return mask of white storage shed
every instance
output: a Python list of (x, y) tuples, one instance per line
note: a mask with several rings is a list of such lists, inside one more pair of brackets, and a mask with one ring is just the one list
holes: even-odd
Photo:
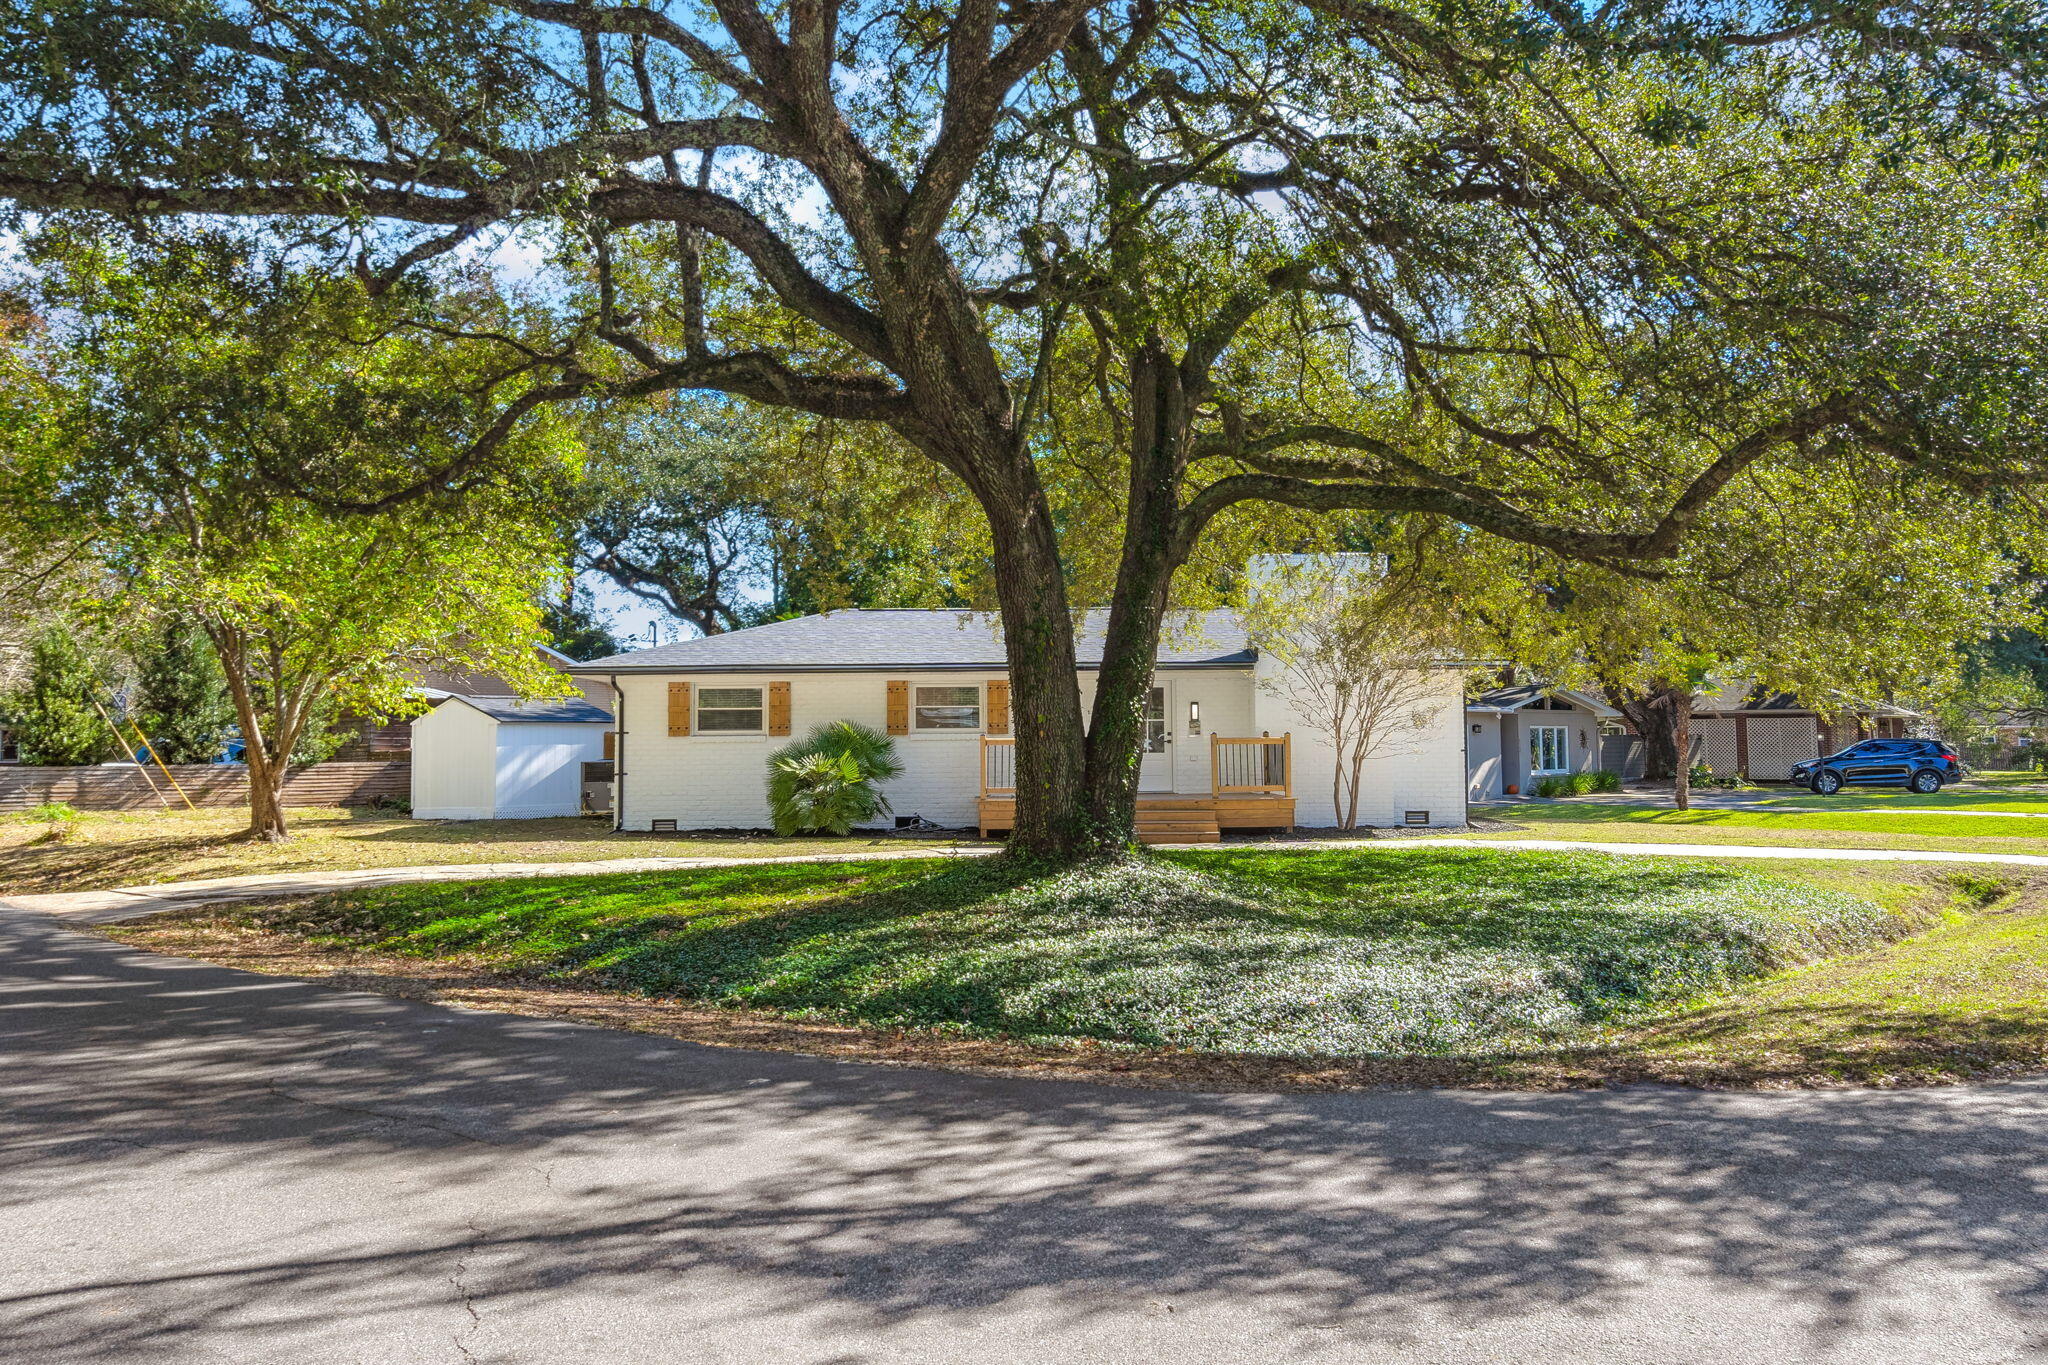
[(425, 819), (495, 819), (570, 816), (582, 813), (583, 764), (603, 761), (605, 736), (613, 719), (609, 711), (585, 699), (524, 702), (514, 698), (450, 696), (412, 723), (412, 815)]

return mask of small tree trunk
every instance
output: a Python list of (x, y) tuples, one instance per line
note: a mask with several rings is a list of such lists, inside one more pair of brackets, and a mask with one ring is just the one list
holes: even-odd
[(247, 641), (237, 630), (206, 624), (206, 630), (221, 665), (242, 734), (250, 804), (249, 836), (274, 843), (289, 838), (281, 796), (293, 739), (285, 739), (280, 756), (272, 757), (269, 745), (278, 744), (278, 736), (266, 734), (250, 684)]
[(1691, 697), (1688, 692), (1682, 699), (1677, 711), (1675, 738), (1678, 756), (1674, 775), (1674, 803), (1677, 810), (1684, 811), (1689, 809), (1690, 801)]
[(268, 758), (250, 746), (246, 751), (248, 759), (248, 776), (250, 795), (250, 837), (269, 842), (282, 842), (290, 836), (286, 823), (282, 789), (288, 770), (288, 762)]
[(1354, 831), (1357, 827), (1359, 794), (1362, 781), (1362, 770), (1364, 759), (1364, 751), (1362, 747), (1354, 750), (1350, 763), (1348, 779), (1348, 801), (1343, 824), (1345, 831)]

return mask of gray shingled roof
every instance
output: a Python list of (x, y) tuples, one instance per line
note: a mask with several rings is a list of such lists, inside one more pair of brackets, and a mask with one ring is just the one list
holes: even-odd
[(1519, 685), (1493, 689), (1483, 693), (1467, 703), (1467, 711), (1498, 712), (1504, 713), (1518, 711), (1541, 698), (1554, 695), (1603, 716), (1614, 716), (1620, 713), (1592, 695), (1566, 689), (1547, 688), (1541, 685)]
[(611, 711), (582, 698), (536, 701), (524, 701), (508, 697), (472, 696), (452, 696), (448, 700), (472, 707), (502, 724), (611, 723)]
[[(569, 671), (581, 675), (633, 672), (851, 672), (889, 669), (948, 670), (1000, 670), (1007, 667), (997, 614), (941, 609), (846, 609), (616, 655), (575, 665)], [(1229, 610), (1170, 617), (1156, 665), (1163, 669), (1248, 667), (1257, 659), (1241, 621)], [(1076, 643), (1081, 668), (1099, 667), (1107, 611), (1088, 611)]]

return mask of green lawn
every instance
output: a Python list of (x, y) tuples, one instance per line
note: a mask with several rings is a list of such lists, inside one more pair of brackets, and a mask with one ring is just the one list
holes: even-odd
[(1892, 812), (1914, 811), (1971, 810), (1992, 813), (2019, 813), (2048, 814), (2048, 794), (2033, 788), (1979, 789), (1949, 789), (1936, 794), (1920, 795), (1893, 788), (1848, 788), (1833, 797), (1815, 796), (1800, 788), (1786, 787), (1771, 804), (1808, 810), (1877, 809)]
[(91, 890), (169, 881), (296, 871), (328, 871), (434, 864), (583, 861), (660, 856), (756, 857), (802, 855), (945, 842), (870, 835), (846, 839), (615, 833), (606, 819), (576, 817), (490, 821), (429, 821), (361, 808), (295, 808), (288, 813), (293, 837), (282, 844), (246, 841), (247, 813), (241, 810), (81, 812), (73, 819), (53, 822), (19, 814), (0, 815), (0, 893)]
[(2002, 820), (1994, 813), (1969, 815), (1880, 810), (1866, 811), (1804, 807), (1796, 811), (1697, 808), (1687, 811), (1608, 803), (1561, 802), (1528, 804), (1493, 809), (1485, 814), (1512, 827), (1472, 835), (1473, 840), (1535, 838), (1593, 841), (1721, 844), (1738, 843), (1857, 849), (1933, 850), (2048, 854), (2048, 821), (2013, 812)]
[(1650, 1077), (1692, 1081), (1901, 1083), (2040, 1069), (2048, 1063), (2048, 913), (2042, 913), (2037, 893), (1999, 898), (1997, 885), (1979, 884), (1933, 927), (1899, 941), (1802, 967), (1615, 1039), (1611, 1055)]
[(1295, 1056), (1453, 1056), (1571, 1043), (1688, 999), (1895, 937), (1909, 927), (1912, 877), (1829, 868), (1802, 879), (1695, 862), (1445, 848), (1422, 850), (1228, 850), (1176, 853), (1121, 867), (1033, 881), (1002, 865), (921, 860), (397, 887), (338, 894), (302, 906), (238, 909), (243, 922), (360, 950), (486, 967), (512, 977), (764, 1010), (790, 1017), (1052, 1042), (1100, 1042)]

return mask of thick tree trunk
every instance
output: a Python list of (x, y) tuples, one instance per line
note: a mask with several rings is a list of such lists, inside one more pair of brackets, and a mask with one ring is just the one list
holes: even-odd
[(1608, 702), (1621, 711), (1643, 742), (1645, 750), (1645, 780), (1659, 780), (1675, 777), (1679, 764), (1677, 729), (1681, 713), (1689, 713), (1690, 691), (1667, 682), (1659, 682), (1641, 690), (1610, 683), (1602, 684)]
[(995, 524), (1011, 531), (995, 537), (994, 568), (1009, 667), (1012, 733), (1015, 737), (1015, 807), (1009, 848), (1018, 855), (1054, 861), (1077, 861), (1096, 848), (1088, 828), (1085, 785), (1086, 751), (1072, 618), (1049, 509), (1035, 480)]
[[(1178, 494), (1188, 428), (1188, 403), (1181, 373), (1157, 337), (1151, 337), (1131, 360), (1131, 466), (1124, 540), (1115, 590), (1108, 617), (1086, 747), (1086, 851), (1093, 856), (1114, 855), (1135, 841), (1137, 792), (1145, 739), (1144, 708), (1153, 677), (1172, 578), (1180, 563)], [(1167, 717), (1167, 739), (1171, 743), (1173, 717)]]

